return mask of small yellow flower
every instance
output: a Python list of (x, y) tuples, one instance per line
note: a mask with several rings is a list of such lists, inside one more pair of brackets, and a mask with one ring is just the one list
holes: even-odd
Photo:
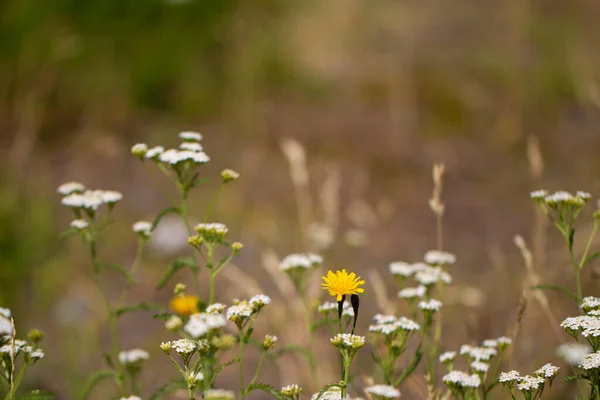
[(349, 273), (344, 269), (341, 271), (336, 271), (334, 274), (330, 269), (325, 276), (321, 278), (325, 281), (322, 284), (323, 289), (328, 290), (329, 294), (336, 297), (336, 301), (341, 301), (343, 295), (363, 293), (364, 289), (359, 287), (366, 282), (359, 277), (354, 273), (347, 274)]
[(199, 298), (197, 296), (189, 295), (177, 295), (172, 298), (170, 302), (170, 307), (173, 311), (179, 315), (184, 316), (188, 316), (199, 312), (198, 307)]

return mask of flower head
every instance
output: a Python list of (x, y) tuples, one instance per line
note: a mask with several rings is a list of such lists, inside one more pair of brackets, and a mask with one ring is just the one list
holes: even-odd
[(400, 397), (400, 393), (397, 389), (392, 386), (388, 385), (373, 385), (366, 388), (364, 392), (368, 393), (374, 397), (374, 399), (392, 399)]
[(183, 131), (179, 133), (178, 137), (183, 140), (187, 142), (197, 142), (201, 141), (203, 137), (200, 133), (192, 131)]
[(198, 313), (198, 307), (199, 297), (192, 295), (176, 295), (170, 302), (170, 308), (176, 313), (183, 316), (188, 316), (192, 314)]
[(546, 378), (553, 378), (557, 373), (560, 368), (551, 364), (552, 363), (547, 363), (539, 369), (534, 372), (538, 376)]
[(147, 221), (138, 221), (132, 225), (132, 230), (139, 235), (144, 238), (148, 238), (151, 235), (152, 223), (151, 223)]
[(125, 366), (138, 366), (145, 361), (147, 361), (150, 357), (148, 352), (144, 350), (135, 348), (135, 349), (121, 351), (118, 356), (120, 363)]
[(355, 273), (349, 273), (344, 269), (341, 271), (336, 271), (334, 274), (330, 269), (325, 276), (321, 278), (325, 281), (322, 284), (323, 289), (328, 290), (329, 294), (336, 297), (337, 302), (342, 300), (342, 296), (350, 294), (356, 294), (363, 293), (364, 289), (359, 287), (366, 282), (357, 277)]

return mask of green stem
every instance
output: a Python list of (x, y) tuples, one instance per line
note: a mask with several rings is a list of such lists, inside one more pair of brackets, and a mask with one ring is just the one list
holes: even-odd
[(598, 220), (594, 220), (592, 232), (591, 232), (586, 244), (585, 248), (579, 263), (577, 267), (576, 280), (577, 278), (578, 299), (581, 303), (582, 296), (581, 289), (581, 285), (580, 272), (583, 268), (586, 262), (587, 256), (588, 255), (593, 241), (597, 233), (599, 226)]
[(210, 203), (205, 216), (205, 222), (208, 222), (209, 219), (212, 211), (214, 207), (215, 206), (224, 186), (222, 182)]
[(342, 355), (343, 361), (343, 365), (342, 378), (343, 384), (341, 388), (341, 398), (345, 400), (347, 393), (347, 389), (349, 376), (349, 372), (351, 360), (347, 353)]
[(318, 380), (318, 375), (316, 369), (315, 357), (314, 348), (314, 340), (312, 332), (312, 324), (313, 324), (310, 306), (308, 305), (309, 301), (306, 297), (304, 289), (303, 291), (302, 289), (301, 294), (304, 305), (304, 313), (308, 336), (309, 355), (309, 359), (308, 359), (313, 385), (315, 388), (320, 387)]
[(238, 354), (238, 361), (239, 379), (240, 395), (241, 399), (245, 399), (244, 387), (245, 389), (244, 380), (244, 376), (243, 365), (242, 361), (243, 353), (244, 340), (245, 332), (241, 330), (240, 331), (240, 340)]
[(264, 360), (266, 355), (266, 351), (264, 351), (261, 356), (258, 363), (255, 373), (250, 383), (248, 384), (250, 385), (254, 384), (258, 378)]
[[(187, 207), (188, 194), (184, 187), (180, 184), (177, 184), (181, 194), (181, 201), (179, 209), (179, 213), (181, 217), (183, 223), (186, 229), (188, 236), (192, 236), (192, 230), (189, 224), (188, 218)], [(198, 296), (200, 293), (199, 270), (200, 269), (196, 268), (191, 270), (194, 277), (194, 281), (196, 289)], [(195, 251), (192, 251), (192, 257), (196, 266), (198, 266), (198, 259)]]
[(110, 350), (109, 353), (112, 361), (116, 366), (118, 377), (117, 383), (121, 390), (122, 395), (126, 396), (126, 389), (123, 380), (124, 373), (123, 368), (118, 359), (119, 347), (117, 321), (115, 316), (112, 310), (108, 296), (103, 287), (100, 276), (100, 271), (96, 268), (97, 258), (97, 249), (95, 240), (90, 241), (90, 251), (94, 272), (94, 281), (96, 285), (101, 293), (104, 305), (107, 313), (109, 329), (111, 340)]

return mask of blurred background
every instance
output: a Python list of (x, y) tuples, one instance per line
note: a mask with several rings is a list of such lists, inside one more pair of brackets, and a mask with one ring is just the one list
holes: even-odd
[[(401, 0), (109, 0), (84, 2), (71, 0), (4, 0), (0, 5), (0, 300), (0, 305), (12, 308), (20, 333), (34, 326), (46, 331), (46, 358), (30, 370), (29, 387), (51, 390), (64, 399), (73, 399), (90, 372), (103, 367), (102, 353), (108, 339), (100, 296), (90, 278), (91, 268), (84, 246), (75, 238), (59, 239), (71, 220), (55, 191), (58, 184), (76, 179), (89, 187), (122, 191), (125, 197), (115, 210), (116, 221), (101, 246), (101, 258), (130, 264), (136, 252), (131, 224), (139, 219), (149, 219), (168, 204), (141, 163), (128, 153), (136, 142), (175, 147), (179, 130), (199, 130), (211, 162), (200, 170), (207, 180), (192, 196), (191, 213), (200, 219), (219, 183), (219, 170), (232, 167), (243, 176), (226, 189), (215, 211), (215, 219), (230, 226), (230, 236), (245, 243), (243, 254), (219, 279), (221, 303), (262, 290), (282, 304), (295, 305), (273, 268), (288, 253), (316, 249), (306, 233), (321, 223), (335, 234), (326, 252), (326, 267), (355, 269), (368, 281), (358, 330), (366, 332), (372, 314), (399, 301), (386, 269), (391, 260), (418, 261), (435, 244), (435, 218), (429, 208), (432, 163), (445, 162), (445, 247), (459, 256), (447, 295), (443, 345), (448, 349), (512, 332), (519, 304), (526, 304), (510, 367), (527, 373), (547, 362), (560, 363), (554, 348), (570, 339), (555, 325), (577, 310), (569, 299), (551, 294), (543, 299), (521, 294), (531, 278), (512, 239), (520, 233), (533, 251), (539, 281), (573, 283), (562, 238), (536, 212), (528, 196), (534, 188), (583, 190), (599, 195), (600, 52), (600, 2), (589, 0), (553, 1)], [(132, 298), (167, 304), (173, 287), (157, 290), (155, 285), (169, 260), (190, 250), (177, 222), (165, 220), (166, 232), (155, 237), (145, 256), (143, 271)], [(120, 327), (123, 347), (144, 347), (154, 356), (144, 374), (148, 394), (174, 371), (157, 345), (171, 335), (148, 312), (123, 317)], [(292, 315), (274, 306), (258, 333), (276, 333), (284, 343), (304, 343)], [(297, 382), (311, 385), (292, 354), (279, 367), (267, 366), (264, 381), (277, 385)], [(421, 373), (401, 387), (405, 398), (422, 398), (425, 390)], [(598, 294), (593, 270), (585, 272), (584, 294)], [(585, 235), (593, 207), (587, 206), (578, 231)], [(336, 364), (323, 359), (323, 375), (331, 377)], [(97, 389), (96, 399), (108, 398), (111, 389)], [(565, 386), (555, 397), (564, 399), (574, 387)], [(234, 378), (234, 369), (223, 375), (222, 387)], [(323, 351), (330, 351), (326, 332), (322, 334)], [(117, 290), (121, 277), (107, 275)], [(360, 376), (377, 375), (367, 368)], [(546, 300), (552, 313), (542, 310)]]

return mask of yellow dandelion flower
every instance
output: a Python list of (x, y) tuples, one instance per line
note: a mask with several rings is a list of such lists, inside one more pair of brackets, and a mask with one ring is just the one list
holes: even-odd
[(354, 273), (347, 274), (349, 273), (344, 269), (341, 271), (336, 271), (334, 274), (330, 269), (327, 273), (327, 275), (321, 278), (325, 281), (322, 284), (323, 289), (328, 290), (329, 294), (336, 297), (336, 301), (341, 301), (343, 295), (364, 293), (364, 289), (359, 287), (366, 282), (359, 277)]
[(197, 296), (189, 295), (177, 295), (171, 299), (170, 303), (170, 307), (173, 311), (179, 315), (184, 316), (188, 316), (199, 312), (198, 307), (199, 298)]

